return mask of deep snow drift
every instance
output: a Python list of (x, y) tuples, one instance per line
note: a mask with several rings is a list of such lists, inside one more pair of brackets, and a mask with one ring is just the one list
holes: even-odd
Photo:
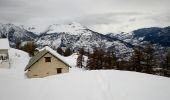
[[(164, 77), (145, 74), (133, 72), (123, 71), (109, 70), (83, 71), (79, 69), (73, 68), (70, 73), (58, 75), (51, 76), (43, 78), (28, 79), (24, 77), (24, 69), (29, 59), (28, 54), (19, 50), (11, 49), (10, 51), (11, 61), (11, 65), (12, 65), (11, 69), (0, 69), (0, 100), (170, 100), (170, 79)], [(75, 64), (76, 54), (64, 59), (66, 59), (74, 66)]]

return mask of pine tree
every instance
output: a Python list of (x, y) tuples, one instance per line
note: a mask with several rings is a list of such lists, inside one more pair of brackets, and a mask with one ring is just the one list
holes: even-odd
[(131, 58), (131, 66), (130, 70), (137, 71), (138, 72), (142, 72), (143, 68), (142, 68), (143, 54), (143, 53), (140, 47), (139, 46), (135, 48), (133, 52), (133, 54)]
[(21, 49), (20, 46), (21, 46), (21, 42), (20, 41), (16, 43), (16, 49)]
[(30, 56), (33, 56), (34, 54), (34, 52), (37, 46), (36, 46), (34, 42), (30, 41), (32, 42), (28, 42), (21, 48), (25, 51), (28, 52)]
[(104, 62), (105, 52), (101, 49), (99, 49), (97, 53), (99, 53), (97, 55), (97, 60), (96, 58), (97, 62), (98, 65), (96, 66), (97, 68), (98, 69), (105, 69), (106, 65), (105, 67)]
[(165, 61), (165, 69), (168, 69), (169, 71), (170, 67), (170, 51), (166, 54)]
[(84, 64), (84, 56), (81, 54), (80, 54), (77, 59), (77, 67), (82, 68), (84, 67), (83, 62)]
[(87, 66), (86, 67), (91, 70), (100, 69), (115, 69), (115, 67), (117, 64), (117, 60), (115, 54), (112, 52), (108, 52), (106, 53), (103, 49), (97, 48), (94, 49), (92, 54), (88, 54)]
[(87, 53), (84, 55), (88, 55), (86, 56), (90, 55), (90, 50), (88, 49)]
[(107, 69), (116, 69), (117, 64), (117, 60), (115, 55), (113, 51), (112, 52), (108, 51), (107, 54), (105, 51), (104, 54), (103, 58), (104, 62), (104, 68)]
[(64, 53), (61, 48), (62, 47), (58, 47), (57, 49), (57, 53), (61, 54), (59, 55), (64, 55)]
[(88, 57), (86, 67), (86, 69), (92, 70), (95, 69), (94, 66), (95, 68), (94, 63), (94, 58), (91, 56), (94, 54), (89, 54)]
[(100, 68), (99, 64), (98, 55), (99, 53), (97, 52), (99, 52), (97, 48), (96, 47), (93, 51), (93, 53), (88, 55), (88, 58), (86, 68), (91, 70), (100, 69), (99, 66)]
[(97, 48), (95, 48), (94, 53), (91, 55), (92, 59), (91, 57), (92, 62), (91, 60), (92, 64), (92, 69), (99, 69), (99, 65), (98, 56), (98, 52), (99, 52)]
[(103, 55), (105, 55), (103, 59), (103, 63), (105, 63), (103, 65), (105, 69), (111, 69), (112, 65), (112, 60), (110, 52), (108, 52)]
[(153, 45), (149, 43), (150, 44), (146, 44), (144, 47), (144, 51), (143, 49), (144, 54), (144, 58), (145, 70), (146, 73), (152, 73), (152, 68), (153, 68), (155, 63), (154, 60), (154, 49)]
[(118, 66), (117, 59), (116, 55), (115, 54), (114, 50), (112, 50), (111, 55), (111, 66), (114, 70), (116, 66), (117, 67)]
[(72, 52), (70, 48), (67, 48), (64, 53), (64, 56), (69, 56), (73, 53)]
[(79, 54), (85, 55), (85, 53), (84, 48), (80, 48), (79, 50)]
[(1, 38), (7, 38), (7, 36), (3, 34), (2, 33)]
[(84, 56), (83, 56), (85, 53), (84, 48), (80, 48), (79, 51), (79, 55), (77, 59), (77, 67), (81, 67), (79, 68), (85, 67), (83, 66), (84, 60)]
[(86, 69), (90, 69), (89, 70), (93, 69), (93, 61), (92, 54), (90, 54), (89, 48), (87, 54), (88, 59), (87, 60)]

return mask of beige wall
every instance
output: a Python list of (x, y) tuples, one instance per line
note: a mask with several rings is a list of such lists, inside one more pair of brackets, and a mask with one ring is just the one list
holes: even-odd
[(8, 49), (1, 49), (0, 52), (0, 54), (8, 54)]
[(2, 61), (1, 58), (0, 59), (0, 68), (10, 68), (10, 64), (9, 60), (8, 49), (1, 49), (0, 51), (0, 58), (1, 56), (1, 55), (5, 56), (6, 59)]
[[(62, 62), (58, 59), (49, 53), (46, 54), (46, 55), (40, 59), (26, 71), (28, 72), (26, 73), (29, 78), (36, 77), (43, 77), (51, 75), (53, 75), (57, 74), (57, 72), (56, 68), (62, 68), (62, 73), (66, 73), (69, 72), (69, 67)], [(45, 62), (45, 58), (44, 57), (51, 57), (51, 62)]]

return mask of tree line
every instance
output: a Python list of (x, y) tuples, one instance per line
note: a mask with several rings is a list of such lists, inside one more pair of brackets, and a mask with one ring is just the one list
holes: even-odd
[[(79, 54), (77, 60), (77, 67), (84, 68), (88, 70), (92, 70), (107, 69), (125, 70), (132, 71), (140, 72), (144, 73), (160, 75), (165, 76), (170, 76), (170, 51), (166, 50), (167, 53), (163, 53), (166, 55), (160, 56), (163, 54), (156, 53), (156, 51), (153, 45), (149, 43), (147, 43), (143, 45), (139, 45), (133, 48), (133, 50), (132, 54), (129, 59), (125, 60), (120, 57), (116, 56), (115, 50), (114, 49), (111, 51), (106, 51), (100, 48), (95, 48), (91, 54), (88, 50), (86, 53), (82, 47), (79, 51)], [(87, 56), (88, 58), (86, 62), (86, 65), (82, 63), (85, 63), (84, 56)]]
[[(35, 42), (31, 41), (28, 41), (22, 44), (21, 42), (17, 42), (16, 45), (16, 49), (18, 49), (22, 50), (26, 52), (31, 56), (34, 56), (35, 54), (36, 48), (38, 47)], [(66, 57), (71, 55), (73, 52), (69, 47), (68, 49), (68, 47), (63, 50), (62, 49), (61, 47), (56, 47), (58, 48), (52, 47), (52, 49), (53, 49), (58, 53), (61, 55)]]

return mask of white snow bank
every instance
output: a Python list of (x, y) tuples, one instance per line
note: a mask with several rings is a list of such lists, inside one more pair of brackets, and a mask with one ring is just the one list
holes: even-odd
[(24, 69), (26, 66), (30, 58), (28, 55), (29, 54), (23, 51), (11, 48), (9, 50), (10, 65), (10, 69), (0, 69), (0, 79), (11, 79), (15, 78), (20, 79), (24, 79), (25, 77), (24, 72), (25, 74)]
[[(83, 71), (79, 69), (74, 68), (70, 69), (70, 73), (55, 75), (43, 78), (38, 78), (30, 79), (24, 78), (24, 69), (29, 59), (28, 54), (19, 50), (11, 49), (10, 51), (11, 61), (12, 59), (11, 65), (12, 65), (11, 69), (0, 69), (0, 100), (170, 100), (170, 79), (164, 77), (145, 74), (133, 72), (124, 71), (108, 70), (102, 71), (104, 70), (98, 71)], [(67, 58), (69, 62), (72, 62), (72, 65), (75, 65), (75, 59), (76, 55), (73, 55)]]
[(170, 79), (158, 76), (149, 75), (145, 74), (141, 74), (133, 72), (117, 71), (112, 70), (108, 71), (81, 71), (81, 73), (74, 73), (64, 74), (42, 78), (31, 79), (15, 80), (17, 79), (5, 80), (7, 79), (0, 80), (1, 85), (0, 86), (0, 100), (170, 100), (170, 88), (169, 83), (170, 85)]

